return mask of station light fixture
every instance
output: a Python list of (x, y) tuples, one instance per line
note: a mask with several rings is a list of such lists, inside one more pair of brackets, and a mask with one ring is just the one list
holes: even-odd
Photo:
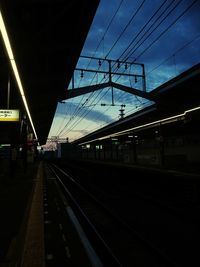
[(3, 40), (8, 56), (13, 72), (16, 80), (21, 97), (24, 104), (25, 108), (26, 111), (32, 128), (36, 139), (38, 139), (32, 119), (26, 99), (24, 91), (22, 84), (17, 67), (16, 63), (11, 46), (6, 28), (4, 22), (2, 14), (0, 9), (0, 30)]

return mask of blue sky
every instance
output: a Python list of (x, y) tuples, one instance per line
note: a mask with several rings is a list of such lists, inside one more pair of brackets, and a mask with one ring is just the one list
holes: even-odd
[[(108, 64), (104, 59), (119, 60), (132, 63), (141, 63), (145, 65), (146, 81), (146, 90), (150, 91), (196, 64), (200, 62), (200, 0), (124, 0), (101, 0), (80, 56), (82, 56), (102, 58), (101, 67), (98, 60), (92, 60), (80, 57), (76, 69), (83, 69), (83, 76), (81, 79), (81, 72), (75, 70), (74, 75), (74, 88), (98, 84), (104, 82), (108, 79), (108, 75), (98, 73), (99, 70), (108, 72)], [(60, 138), (64, 138), (68, 137), (70, 142), (77, 139), (110, 123), (120, 119), (120, 109), (123, 104), (124, 116), (129, 115), (152, 103), (142, 98), (126, 93), (114, 88), (113, 90), (114, 98), (112, 98), (112, 93), (111, 88), (103, 88), (105, 89), (66, 100), (62, 103), (58, 103), (57, 109), (49, 135), (49, 137), (56, 136)], [(112, 70), (113, 72), (118, 71), (129, 74), (125, 76), (113, 75), (112, 79), (116, 82), (124, 85), (142, 90), (142, 83), (141, 78), (137, 77), (137, 82), (135, 81), (134, 74), (141, 74), (141, 67), (130, 63), (126, 69), (125, 64), (121, 64), (118, 69), (114, 64)], [(97, 71), (97, 73), (87, 72), (90, 69)], [(72, 89), (72, 83), (66, 90)]]

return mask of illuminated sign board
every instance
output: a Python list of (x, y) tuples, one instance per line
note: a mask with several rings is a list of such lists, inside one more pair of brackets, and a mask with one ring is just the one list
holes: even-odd
[(14, 110), (10, 109), (0, 109), (0, 121), (19, 121), (19, 110), (15, 109)]

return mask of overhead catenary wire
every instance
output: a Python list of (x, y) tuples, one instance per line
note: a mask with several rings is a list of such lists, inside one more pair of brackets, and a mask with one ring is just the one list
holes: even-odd
[[(75, 128), (73, 127), (77, 125), (75, 123), (71, 129)], [(80, 117), (78, 121), (77, 124), (80, 120)], [(84, 116), (85, 118), (86, 113)], [(88, 110), (87, 114), (89, 112)]]
[(152, 42), (137, 56), (136, 57), (133, 61), (134, 62), (150, 49), (154, 43), (158, 41), (174, 24), (175, 26), (175, 24), (180, 18), (184, 16), (187, 11), (189, 11), (192, 6), (198, 1), (200, 0), (195, 0), (185, 9), (184, 10), (174, 21), (173, 19), (173, 21), (166, 29), (159, 34), (160, 35), (156, 37), (158, 38), (155, 38), (153, 42)]
[(107, 53), (105, 57), (105, 58), (109, 58), (108, 57), (110, 53), (116, 45), (120, 39), (127, 29), (128, 27), (136, 16), (141, 9), (144, 4), (146, 0), (143, 0), (139, 7), (138, 7), (134, 13), (131, 18), (126, 25), (119, 35), (118, 37), (112, 46)]
[[(99, 47), (101, 43), (104, 39), (113, 21), (121, 7), (124, 0), (121, 0), (116, 10), (109, 23), (108, 24), (108, 25), (103, 35), (94, 52), (94, 54), (95, 54)], [(73, 120), (81, 108), (81, 103), (84, 98), (84, 96), (83, 96), (80, 102), (78, 103), (80, 103), (74, 112), (71, 117), (72, 118), (68, 120), (67, 124), (65, 124), (64, 128), (66, 128), (69, 124), (71, 120)], [(63, 129), (61, 130), (62, 125), (57, 132), (57, 135), (60, 135), (63, 131)], [(89, 68), (90, 63), (89, 61), (87, 68), (88, 66)], [(64, 120), (67, 116), (67, 113), (65, 117)], [(90, 97), (92, 95), (91, 93)], [(62, 124), (63, 126), (63, 123)]]
[[(144, 0), (137, 10), (136, 11), (129, 22), (128, 23), (124, 29), (121, 33), (117, 40), (118, 41), (114, 43), (116, 44), (121, 37), (123, 33), (127, 28), (128, 26), (139, 11), (143, 5), (146, 0)], [(121, 1), (119, 5), (110, 22), (108, 25), (108, 26), (100, 42), (103, 42), (101, 41), (105, 39), (104, 38), (108, 30), (111, 25), (111, 24), (116, 16), (121, 6), (123, 1)], [(66, 128), (66, 126), (68, 126), (70, 122), (77, 114), (74, 113), (71, 118), (72, 118), (72, 119), (68, 121), (68, 122), (65, 126), (64, 128)], [(57, 134), (59, 135), (63, 133), (63, 129)], [(79, 108), (76, 108), (76, 111), (79, 111)], [(99, 46), (98, 44), (97, 49)]]
[[(191, 7), (197, 2), (199, 1), (197, 0), (198, 1), (193, 1), (190, 6), (189, 6), (176, 18), (175, 22), (177, 22)], [(157, 38), (157, 40), (168, 30), (174, 25), (172, 24), (176, 24), (173, 22), (164, 32), (160, 34), (159, 38)], [(188, 45), (195, 40), (196, 39), (194, 39), (185, 46), (182, 47), (183, 50), (187, 45)], [(174, 54), (169, 57), (171, 57), (177, 53), (179, 52), (177, 51), (173, 53)], [(176, 6), (177, 8), (177, 4), (181, 3), (179, 2), (181, 1), (177, 2), (176, 1)], [(160, 65), (163, 64), (166, 60), (167, 62), (167, 59), (163, 61)], [(128, 57), (126, 59), (124, 58), (121, 60), (127, 60), (128, 58)], [(131, 62), (135, 62), (136, 58), (134, 61)], [(173, 10), (170, 11), (174, 11), (174, 7)], [(125, 49), (124, 53), (126, 51)], [(145, 49), (144, 53), (146, 51)], [(123, 55), (122, 53), (121, 57)], [(137, 59), (139, 58), (138, 56)], [(146, 76), (147, 78), (147, 73)], [(197, 37), (198, 39), (198, 36)], [(154, 45), (154, 42), (153, 43)], [(130, 58), (130, 55), (129, 56)]]
[[(125, 61), (129, 59), (127, 58), (130, 58), (129, 54), (133, 49), (142, 39), (149, 31), (155, 24), (165, 13), (171, 6), (174, 2), (174, 0), (171, 1), (159, 15), (146, 31), (144, 31), (152, 20), (155, 18), (158, 13), (164, 6), (167, 2), (167, 0), (163, 1), (159, 7), (150, 18), (139, 31), (136, 35), (131, 41), (127, 47), (120, 56), (120, 59), (124, 58), (122, 59)], [(164, 20), (151, 32), (152, 33), (148, 35), (143, 42), (148, 39), (148, 38), (160, 25)], [(140, 38), (132, 48), (131, 47), (140, 35), (143, 31), (144, 32), (142, 36)], [(169, 14), (168, 14), (164, 17), (167, 18)], [(181, 2), (183, 0), (180, 0), (177, 4)], [(131, 48), (130, 51), (129, 50), (128, 52), (129, 48)], [(173, 11), (172, 9), (171, 12)], [(127, 53), (126, 55), (124, 54)]]
[[(174, 24), (172, 23), (159, 34), (153, 41), (153, 42), (150, 43), (148, 47), (144, 48), (140, 53), (140, 54), (135, 57), (133, 62), (139, 58), (145, 53), (147, 52), (149, 48), (171, 28), (176, 22), (174, 22)], [(173, 21), (178, 21), (189, 9), (186, 9), (186, 12), (185, 10), (179, 14), (179, 16)], [(79, 111), (79, 113), (82, 117), (82, 119), (86, 117), (84, 115), (83, 117), (82, 110), (81, 112), (82, 106)], [(80, 119), (81, 117), (74, 119), (74, 122), (76, 119), (77, 125), (80, 123)], [(97, 96), (96, 100), (99, 99), (100, 102), (101, 96), (103, 96), (102, 91), (100, 96), (98, 93), (98, 97)], [(192, 3), (188, 8), (193, 6), (198, 0), (194, 1)], [(129, 58), (133, 55), (132, 54), (128, 54)], [(137, 43), (141, 46), (138, 47), (142, 48), (142, 44)], [(91, 98), (92, 98), (91, 96), (90, 100), (90, 101), (94, 101)], [(130, 49), (126, 51), (130, 52)], [(133, 50), (131, 50), (131, 53), (133, 53)], [(146, 32), (146, 38), (147, 36), (148, 32), (147, 34)], [(77, 112), (75, 116), (78, 115)], [(117, 43), (116, 45), (113, 47), (116, 47)], [(85, 112), (84, 114), (87, 116)], [(120, 94), (122, 95), (125, 93)], [(168, 27), (170, 26), (171, 24), (171, 27)], [(177, 3), (176, 0), (175, 2)], [(183, 15), (181, 15), (182, 13)], [(146, 40), (148, 40), (147, 38)], [(125, 55), (124, 53), (123, 55)], [(97, 101), (96, 103), (98, 103)], [(158, 30), (158, 27), (157, 28)]]
[(199, 39), (200, 39), (200, 34), (196, 36), (194, 37), (196, 38), (194, 38), (182, 46), (173, 53), (173, 55), (171, 55), (165, 59), (160, 63), (157, 65), (152, 69), (146, 73), (146, 77), (151, 73), (157, 69), (162, 65), (163, 65), (163, 63), (167, 62), (171, 57), (176, 55), (177, 54), (185, 48), (191, 44), (195, 41)]
[[(144, 3), (146, 1), (144, 0), (137, 10), (136, 11), (125, 27), (123, 31), (121, 33), (117, 40), (118, 41), (114, 43), (116, 44), (117, 43), (125, 31), (132, 21), (133, 19), (139, 11)], [(104, 40), (105, 35), (107, 32), (110, 26), (112, 21), (113, 21), (117, 14), (120, 8), (123, 1), (121, 1), (116, 11), (109, 24), (104, 35), (103, 36), (100, 42), (103, 40)], [(78, 107), (77, 109), (76, 107), (76, 111), (79, 111)], [(64, 131), (62, 131), (58, 134), (60, 134)], [(68, 125), (69, 123), (71, 121), (68, 121)], [(112, 48), (113, 50), (114, 45)], [(74, 116), (76, 115), (74, 114), (73, 114)]]
[[(161, 3), (161, 4), (156, 10), (150, 18), (143, 26), (142, 28), (132, 40), (129, 44), (127, 48), (124, 51), (119, 58), (121, 60), (126, 61), (129, 59), (127, 58), (123, 58), (122, 60), (122, 57), (127, 51), (137, 38), (143, 31), (147, 26), (153, 19), (158, 13), (165, 4), (166, 4), (167, 0), (166, 0)], [(175, 1), (173, 0), (172, 1), (172, 2), (168, 4), (168, 5), (164, 10), (159, 16), (153, 23), (147, 31), (143, 34), (142, 39), (143, 37), (156, 22), (167, 10), (172, 4)], [(117, 67), (116, 67), (114, 71), (116, 71)], [(116, 79), (118, 80), (120, 77), (120, 76)], [(136, 98), (138, 101), (137, 97)]]

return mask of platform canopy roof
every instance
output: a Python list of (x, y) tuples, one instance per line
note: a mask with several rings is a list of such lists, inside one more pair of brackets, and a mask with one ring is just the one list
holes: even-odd
[[(0, 9), (8, 34), (23, 87), (38, 140), (41, 145), (46, 143), (49, 132), (57, 106), (57, 102), (65, 98), (66, 91), (86, 38), (98, 6), (100, 0), (83, 0), (81, 1), (73, 0), (0, 0)], [(4, 109), (8, 108), (15, 109), (20, 109), (22, 115), (25, 110), (10, 63), (4, 44), (2, 36), (0, 38), (0, 109)], [(10, 96), (8, 99), (8, 88), (10, 88)], [(7, 134), (4, 128), (3, 135)]]

